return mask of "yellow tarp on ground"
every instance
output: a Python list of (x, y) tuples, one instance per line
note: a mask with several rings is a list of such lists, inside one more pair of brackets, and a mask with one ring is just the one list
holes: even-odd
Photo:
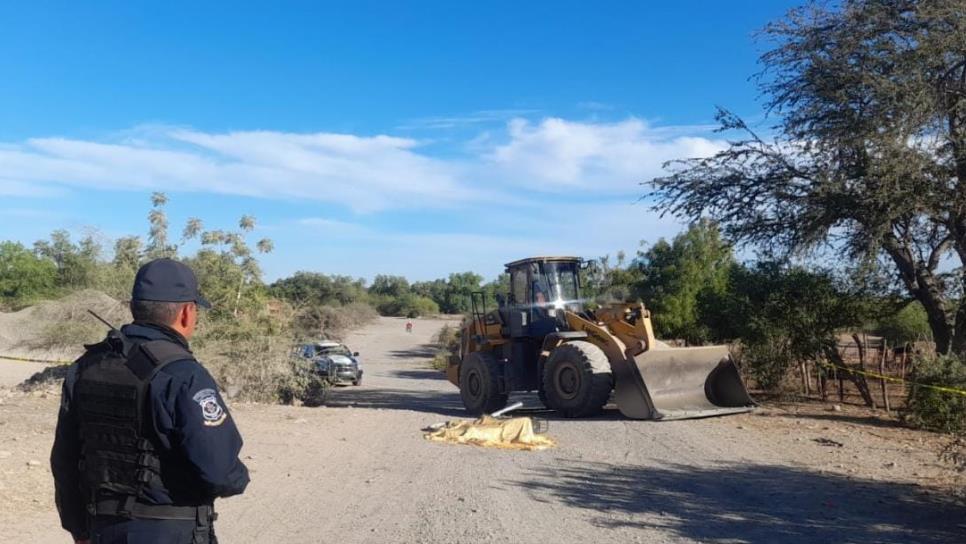
[(423, 436), (431, 441), (469, 444), (506, 449), (533, 450), (541, 450), (554, 446), (555, 442), (550, 438), (539, 435), (534, 432), (532, 419), (526, 417), (507, 419), (496, 419), (488, 416), (484, 416), (476, 421), (449, 421), (442, 428), (428, 432)]

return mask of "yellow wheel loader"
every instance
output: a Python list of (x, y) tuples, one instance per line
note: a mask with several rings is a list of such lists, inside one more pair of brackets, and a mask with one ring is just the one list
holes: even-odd
[(666, 420), (705, 417), (747, 411), (755, 407), (725, 346), (671, 348), (654, 338), (650, 315), (641, 303), (613, 303), (590, 311), (580, 297), (580, 258), (571, 257), (535, 257), (509, 263), (510, 289), (506, 296), (498, 295), (498, 309), (486, 312), (486, 298), (479, 292), (472, 299), (472, 314), (462, 324), (460, 352), (452, 357), (446, 373), (448, 380), (459, 387), (464, 407), (474, 415), (495, 412), (506, 405), (510, 392), (537, 391), (544, 404), (566, 417), (586, 417), (600, 412), (613, 394), (618, 409), (628, 418)]

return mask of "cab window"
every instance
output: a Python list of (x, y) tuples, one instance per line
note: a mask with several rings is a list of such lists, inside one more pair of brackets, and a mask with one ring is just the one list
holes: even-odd
[(512, 271), (511, 280), (511, 298), (510, 303), (518, 305), (526, 303), (527, 299), (527, 269), (519, 268)]

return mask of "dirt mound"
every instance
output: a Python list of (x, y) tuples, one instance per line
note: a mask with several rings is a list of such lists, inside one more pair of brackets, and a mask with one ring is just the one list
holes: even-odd
[(93, 290), (83, 290), (56, 300), (46, 301), (16, 312), (0, 313), (0, 355), (58, 361), (71, 360), (82, 352), (83, 344), (99, 340), (103, 337), (106, 327), (94, 319), (87, 311), (92, 310), (116, 325), (130, 321), (130, 315), (127, 305), (101, 292)]

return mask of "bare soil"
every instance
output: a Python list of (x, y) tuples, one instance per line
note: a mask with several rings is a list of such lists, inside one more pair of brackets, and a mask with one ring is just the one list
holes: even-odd
[[(826, 404), (770, 403), (751, 414), (691, 421), (657, 422), (626, 420), (614, 408), (594, 419), (563, 420), (541, 410), (534, 395), (521, 395), (533, 415), (549, 419), (549, 433), (560, 445), (544, 452), (507, 451), (425, 442), (420, 429), (432, 423), (464, 417), (457, 390), (427, 364), (434, 353), (429, 340), (444, 321), (418, 320), (413, 334), (405, 333), (405, 320), (383, 318), (346, 338), (350, 347), (361, 352), (366, 373), (363, 386), (335, 389), (328, 406), (317, 408), (236, 403), (231, 407), (247, 443), (242, 454), (252, 471), (252, 483), (245, 495), (217, 502), (221, 542), (462, 543), (500, 542), (799, 543), (824, 542), (885, 543), (966, 542), (966, 510), (956, 493), (966, 485), (961, 475), (937, 459), (942, 436), (903, 428), (887, 416), (847, 405), (836, 411)], [(0, 526), (23, 542), (69, 542), (58, 526), (47, 460), (58, 402), (57, 391), (21, 392), (0, 388)], [(0, 377), (8, 386), (23, 373), (0, 361)]]

